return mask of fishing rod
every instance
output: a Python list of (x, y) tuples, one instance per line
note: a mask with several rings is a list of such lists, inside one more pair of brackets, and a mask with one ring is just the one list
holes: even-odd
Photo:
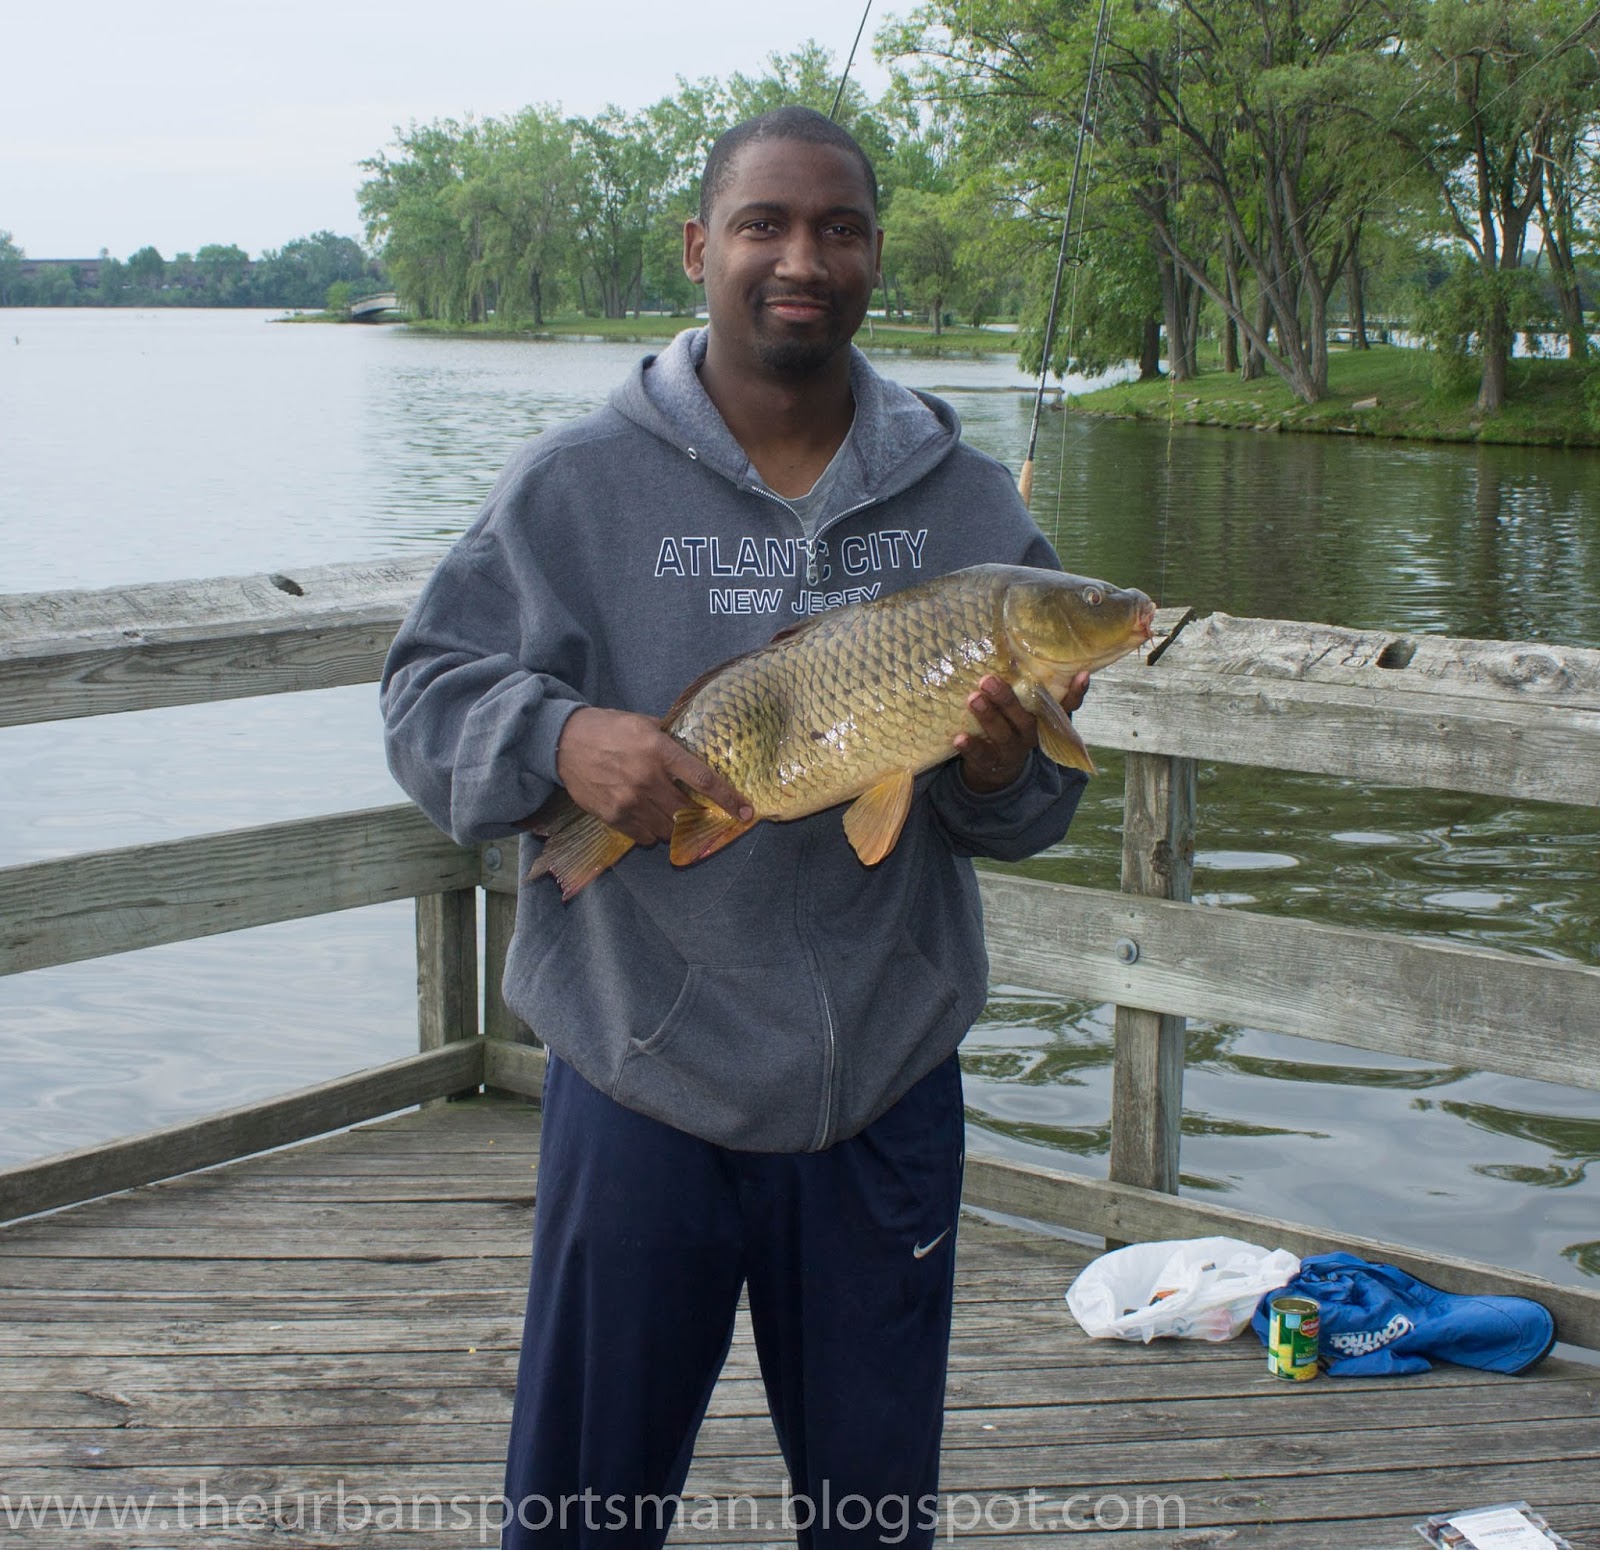
[(866, 22), (872, 0), (866, 0), (860, 23), (849, 53), (828, 117), (830, 121), (834, 120), (839, 109), (846, 84)]
[(1099, 77), (1102, 51), (1107, 29), (1109, 0), (1101, 0), (1093, 43), (1063, 224), (1062, 236), (1045, 327), (1038, 383), (1035, 391), (1027, 453), (1019, 476), (1018, 490), (1025, 505), (1031, 501), (1035, 454), (1043, 399), (1050, 362), (1064, 271), (1067, 263), (1085, 144)]

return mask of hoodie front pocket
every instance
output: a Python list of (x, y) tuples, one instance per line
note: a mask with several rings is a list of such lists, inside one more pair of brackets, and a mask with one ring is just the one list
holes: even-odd
[(647, 1036), (633, 1039), (613, 1094), (618, 1101), (726, 1146), (757, 1151), (799, 1151), (812, 1144), (824, 1095), (826, 1055), (825, 1011), (807, 974), (772, 965), (691, 965), (678, 997), (662, 1022)]

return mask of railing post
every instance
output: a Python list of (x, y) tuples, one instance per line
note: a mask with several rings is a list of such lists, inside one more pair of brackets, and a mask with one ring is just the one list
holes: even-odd
[(419, 1051), (425, 1052), (454, 1041), (479, 1035), (478, 954), (476, 911), (477, 888), (471, 887), (417, 897), (416, 907), (418, 1014)]
[[(1120, 1005), (1116, 1006), (1110, 1161), (1110, 1180), (1173, 1194), (1178, 1193), (1186, 1018)], [(1193, 868), (1196, 766), (1194, 759), (1129, 752), (1127, 759), (1122, 892), (1189, 902)], [(1121, 950), (1138, 952), (1137, 943)]]

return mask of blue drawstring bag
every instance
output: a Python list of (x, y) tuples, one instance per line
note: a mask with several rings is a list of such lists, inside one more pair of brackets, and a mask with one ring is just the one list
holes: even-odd
[(1438, 1290), (1393, 1266), (1368, 1262), (1346, 1252), (1304, 1258), (1299, 1273), (1284, 1287), (1263, 1297), (1251, 1321), (1264, 1346), (1268, 1343), (1269, 1303), (1278, 1296), (1297, 1295), (1314, 1298), (1321, 1306), (1320, 1351), (1327, 1372), (1333, 1376), (1389, 1376), (1427, 1371), (1435, 1359), (1506, 1374), (1524, 1371), (1547, 1355), (1555, 1340), (1554, 1319), (1540, 1303), (1521, 1297), (1460, 1295)]

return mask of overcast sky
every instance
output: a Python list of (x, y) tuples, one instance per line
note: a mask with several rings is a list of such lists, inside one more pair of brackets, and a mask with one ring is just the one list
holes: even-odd
[[(394, 125), (443, 117), (496, 116), (545, 101), (585, 116), (612, 102), (631, 111), (674, 92), (677, 78), (759, 73), (766, 57), (816, 39), (843, 63), (860, 20), (862, 0), (811, 0), (802, 8), (713, 0), (687, 5), (657, 0), (429, 0), (394, 0), (383, 5), (315, 4), (311, 0), (173, 1), (152, 7), (116, 0), (81, 0), (55, 11), (38, 4), (7, 7), (4, 86), (0, 90), (0, 225), (32, 257), (122, 256), (151, 243), (167, 257), (211, 243), (236, 243), (252, 255), (322, 228), (360, 237), (357, 163), (390, 142)], [(889, 80), (871, 55), (871, 37), (896, 9), (891, 0), (875, 0), (852, 75), (876, 98)]]

